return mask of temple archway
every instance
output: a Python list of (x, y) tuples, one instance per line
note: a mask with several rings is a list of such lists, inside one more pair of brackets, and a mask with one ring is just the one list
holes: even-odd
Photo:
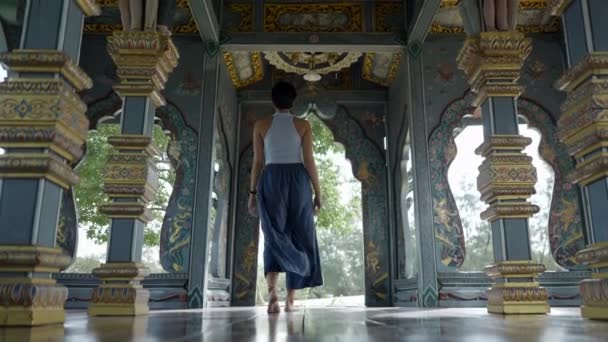
[[(164, 271), (172, 273), (186, 273), (188, 268), (190, 249), (190, 233), (192, 225), (192, 211), (194, 194), (192, 190), (194, 186), (196, 162), (196, 147), (197, 135), (193, 128), (188, 125), (179, 109), (170, 102), (168, 105), (157, 109), (156, 114), (157, 122), (163, 130), (169, 132), (170, 140), (167, 151), (170, 162), (175, 172), (175, 179), (162, 222), (160, 234), (160, 250), (159, 261)], [(61, 206), (57, 236), (57, 245), (74, 260), (78, 243), (78, 231), (77, 212), (74, 198), (73, 189), (64, 192)], [(99, 123), (116, 115), (121, 109), (122, 101), (116, 93), (112, 92), (105, 97), (90, 104), (87, 113), (90, 129), (95, 129)], [(87, 158), (85, 154), (79, 162)]]
[[(359, 122), (350, 115), (347, 107), (333, 103), (329, 106), (316, 104), (320, 111), (326, 115), (318, 116), (331, 131), (335, 140), (344, 146), (346, 158), (351, 161), (353, 176), (362, 183), (362, 212), (364, 236), (365, 284), (365, 305), (370, 306), (381, 306), (392, 305), (392, 289), (391, 285), (392, 275), (390, 236), (387, 207), (388, 196), (386, 178), (385, 152), (368, 137)], [(247, 211), (248, 190), (253, 152), (252, 146), (248, 145), (241, 153), (239, 167), (237, 210), (235, 232), (232, 298), (232, 306), (247, 306), (255, 304), (259, 231), (257, 218), (250, 216)]]
[[(550, 114), (542, 107), (530, 100), (523, 98), (518, 98), (518, 114), (525, 117), (529, 126), (538, 130), (542, 137), (539, 148), (540, 155), (553, 169), (555, 175), (548, 227), (549, 242), (554, 260), (560, 266), (570, 270), (578, 269), (580, 267), (574, 260), (575, 253), (584, 247), (583, 229), (577, 189), (567, 181), (566, 177), (573, 169), (573, 162), (566, 153), (565, 147), (557, 140), (556, 126)], [(462, 120), (476, 110), (470, 105), (474, 94), (468, 93), (464, 97), (453, 102), (444, 110), (440, 124), (433, 131), (429, 140), (429, 145), (435, 147), (430, 150), (431, 178), (434, 185), (432, 189), (435, 234), (438, 245), (438, 266), (449, 269), (461, 267), (467, 254), (461, 218), (448, 181), (448, 170), (457, 153), (453, 133), (455, 129), (462, 126)]]

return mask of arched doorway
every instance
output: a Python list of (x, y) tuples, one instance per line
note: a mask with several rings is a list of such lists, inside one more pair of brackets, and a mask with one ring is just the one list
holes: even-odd
[[(321, 113), (326, 113), (321, 118), (331, 131), (336, 141), (344, 145), (346, 158), (352, 162), (352, 174), (361, 184), (362, 215), (364, 234), (365, 304), (369, 306), (390, 306), (392, 302), (391, 271), (392, 269), (387, 205), (388, 197), (386, 177), (387, 173), (384, 150), (367, 136), (362, 126), (349, 112), (345, 106), (331, 102), (326, 104), (316, 104)], [(258, 220), (247, 213), (247, 204), (249, 176), (253, 155), (252, 146), (250, 145), (242, 150), (239, 163), (238, 180), (237, 212), (235, 225), (234, 262), (233, 268), (231, 302), (232, 306), (250, 306), (255, 305), (257, 274), (257, 259), (259, 235)]]

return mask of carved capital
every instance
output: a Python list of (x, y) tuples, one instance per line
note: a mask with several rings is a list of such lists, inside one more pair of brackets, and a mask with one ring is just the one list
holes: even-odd
[(572, 67), (560, 78), (555, 82), (554, 87), (559, 90), (570, 92), (593, 76), (597, 77), (600, 76), (608, 76), (608, 52), (603, 51), (601, 52), (592, 52), (587, 54), (582, 60)]
[(478, 92), (478, 96), (474, 102), (478, 105), (482, 103), (490, 96), (507, 96), (518, 97), (524, 89), (517, 84), (524, 61), (532, 51), (532, 41), (522, 33), (516, 32), (482, 32), (479, 37), (469, 37), (457, 56), (458, 67), (463, 70), (473, 91)]
[(74, 63), (64, 52), (55, 50), (46, 50), (22, 49), (0, 54), (0, 61), (8, 66), (11, 71), (27, 73), (56, 73), (62, 75), (78, 92), (92, 87), (92, 81), (81, 68)]
[(71, 186), (78, 184), (79, 180), (79, 176), (72, 170), (72, 168), (56, 157), (51, 154), (27, 153), (17, 154), (19, 153), (7, 153), (0, 156), (0, 178), (17, 179), (43, 178), (52, 182), (65, 189), (67, 189)]
[(568, 176), (569, 178), (569, 182), (578, 184), (583, 186), (591, 183), (603, 177), (608, 177), (608, 153), (602, 152), (592, 156), (590, 158), (578, 163), (574, 172)]
[(152, 31), (115, 31), (108, 39), (108, 50), (117, 67), (117, 74), (121, 81), (115, 86), (115, 90), (122, 96), (149, 96), (157, 106), (165, 106), (165, 101), (160, 93), (168, 79), (169, 75), (177, 65), (179, 54), (170, 37), (161, 33)]

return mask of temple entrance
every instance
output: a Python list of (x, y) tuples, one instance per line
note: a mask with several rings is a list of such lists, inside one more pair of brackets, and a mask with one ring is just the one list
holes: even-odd
[[(312, 111), (306, 114), (313, 128), (315, 156), (323, 194), (323, 209), (315, 219), (316, 229), (324, 281), (324, 286), (298, 291), (296, 299), (301, 306), (364, 306), (365, 282), (363, 247), (363, 230), (361, 196), (361, 183), (353, 176), (351, 163), (346, 159), (343, 145), (335, 142), (330, 129)], [(267, 285), (264, 278), (263, 263), (264, 235), (260, 234), (258, 253), (258, 263), (256, 305), (265, 305), (267, 300)], [(281, 274), (278, 281), (279, 298), (286, 298), (285, 275)]]

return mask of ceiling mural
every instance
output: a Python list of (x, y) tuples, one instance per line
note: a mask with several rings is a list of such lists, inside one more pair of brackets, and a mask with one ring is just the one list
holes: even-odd
[(265, 32), (361, 32), (365, 30), (363, 24), (364, 18), (363, 3), (359, 2), (351, 3), (315, 3), (297, 4), (293, 3), (285, 4), (270, 3), (264, 5), (264, 24), (263, 28)]
[(388, 87), (396, 77), (401, 59), (401, 54), (397, 53), (367, 53), (364, 59), (363, 64), (362, 78), (371, 82)]
[(379, 32), (398, 32), (402, 31), (405, 25), (403, 3), (394, 1), (377, 1), (374, 5), (374, 31)]
[(238, 89), (248, 86), (262, 80), (264, 77), (264, 68), (262, 62), (261, 53), (257, 52), (249, 53), (251, 52), (225, 52), (223, 55), (226, 66), (234, 86)]
[(221, 18), (223, 22), (222, 25), (227, 32), (254, 32), (254, 3), (229, 3), (225, 5), (226, 12), (224, 10), (225, 16)]
[[(520, 10), (518, 16), (518, 31), (526, 33), (543, 33), (556, 32), (560, 29), (559, 24), (559, 19), (556, 17), (548, 22), (543, 24), (543, 19), (548, 1), (546, 0), (520, 0)], [(461, 0), (443, 0), (432, 24), (431, 31), (432, 34), (465, 34), (462, 16), (459, 9)]]

